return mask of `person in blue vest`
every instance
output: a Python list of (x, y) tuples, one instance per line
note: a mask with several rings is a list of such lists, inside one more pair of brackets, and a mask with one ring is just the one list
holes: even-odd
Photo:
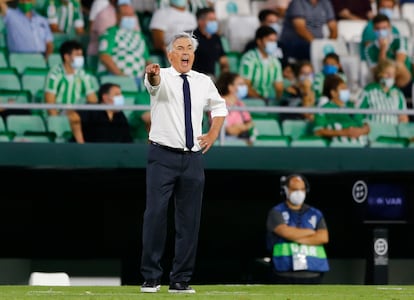
[(329, 264), (325, 250), (323, 246), (329, 242), (329, 236), (327, 226), (322, 212), (316, 208), (304, 203), (307, 194), (310, 188), (309, 184), (305, 177), (299, 174), (292, 174), (281, 178), (281, 193), (284, 201), (276, 205), (269, 211), (267, 219), (267, 238), (268, 250), (272, 253), (271, 268), (271, 282), (279, 284), (320, 284), (325, 272), (329, 271)]

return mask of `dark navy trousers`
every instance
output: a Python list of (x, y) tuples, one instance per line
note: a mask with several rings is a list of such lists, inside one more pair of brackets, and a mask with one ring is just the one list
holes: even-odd
[(146, 173), (146, 205), (143, 222), (141, 272), (145, 280), (156, 279), (162, 279), (163, 269), (160, 263), (164, 252), (167, 234), (167, 225), (168, 205), (171, 198), (175, 200), (175, 253), (170, 274), (170, 282), (189, 282), (192, 276), (195, 264), (201, 213), (202, 199), (205, 181), (203, 157), (202, 152), (182, 152), (174, 151), (151, 144), (149, 144), (147, 168)]

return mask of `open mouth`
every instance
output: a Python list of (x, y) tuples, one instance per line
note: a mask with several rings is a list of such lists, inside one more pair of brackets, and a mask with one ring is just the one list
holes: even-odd
[(187, 57), (181, 59), (181, 64), (184, 66), (188, 66), (189, 62), (189, 58)]

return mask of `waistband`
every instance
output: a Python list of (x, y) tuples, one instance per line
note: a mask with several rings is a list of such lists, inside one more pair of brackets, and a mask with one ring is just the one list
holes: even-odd
[(197, 153), (201, 151), (194, 151), (186, 150), (182, 148), (176, 148), (159, 144), (159, 143), (149, 140), (149, 143), (154, 146), (158, 147), (171, 152), (182, 154), (188, 154)]

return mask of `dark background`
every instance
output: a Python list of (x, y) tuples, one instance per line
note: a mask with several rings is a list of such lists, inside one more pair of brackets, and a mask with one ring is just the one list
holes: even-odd
[[(0, 231), (2, 239), (0, 257), (43, 259), (81, 259), (118, 258), (122, 260), (122, 284), (139, 284), (143, 281), (139, 273), (142, 216), (145, 208), (145, 169), (76, 169), (22, 168), (2, 167), (2, 179)], [(206, 170), (206, 181), (197, 262), (193, 283), (252, 283), (266, 280), (267, 267), (259, 260), (269, 255), (266, 250), (265, 237), (265, 224), (268, 210), (280, 201), (279, 177), (286, 174), (276, 171)], [(369, 254), (369, 244), (372, 240), (372, 229), (380, 227), (387, 228), (389, 233), (389, 258), (413, 258), (414, 245), (406, 241), (413, 231), (412, 217), (413, 207), (412, 172), (329, 172), (325, 173), (304, 173), (310, 184), (310, 191), (305, 202), (318, 208), (324, 213), (330, 233), (330, 243), (325, 247), (329, 258), (366, 258)], [(407, 189), (409, 220), (404, 224), (364, 224), (358, 209), (352, 198), (352, 187), (356, 180), (377, 183), (400, 183)], [(165, 281), (167, 281), (173, 253), (173, 202), (171, 202), (168, 240), (163, 264), (165, 268)]]

